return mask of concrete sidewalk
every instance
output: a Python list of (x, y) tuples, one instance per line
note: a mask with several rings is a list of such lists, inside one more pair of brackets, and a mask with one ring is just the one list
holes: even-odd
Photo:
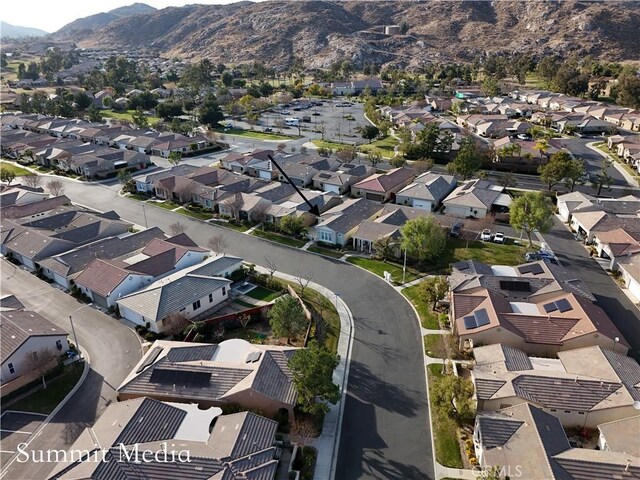
[[(340, 357), (340, 362), (333, 374), (333, 381), (340, 389), (341, 399), (336, 405), (330, 405), (330, 410), (325, 416), (321, 435), (315, 440), (314, 445), (317, 450), (317, 456), (314, 480), (330, 480), (334, 478), (337, 461), (344, 407), (347, 390), (347, 383), (353, 338), (353, 316), (346, 303), (340, 298), (339, 294), (311, 281), (308, 286), (317, 291), (329, 300), (336, 306), (341, 322), (337, 352)], [(297, 277), (276, 271), (275, 276), (282, 279), (295, 282)], [(256, 265), (256, 270), (261, 273), (270, 273), (264, 268)]]

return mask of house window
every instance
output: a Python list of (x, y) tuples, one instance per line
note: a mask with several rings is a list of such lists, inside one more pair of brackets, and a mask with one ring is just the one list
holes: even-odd
[(8, 367), (10, 374), (14, 374), (15, 373), (15, 369), (13, 363), (9, 363), (8, 366)]
[(550, 409), (551, 412), (555, 412), (558, 410), (554, 409)]
[(569, 414), (571, 413), (571, 411), (565, 410), (564, 409), (564, 413)]
[(212, 303), (213, 301), (213, 295), (211, 292), (208, 297), (209, 299), (209, 303)]
[(180, 312), (182, 312), (186, 310), (186, 307), (184, 307), (180, 309)]
[(222, 289), (222, 295), (225, 296), (226, 294), (226, 287), (223, 286)]
[(196, 300), (192, 305), (192, 307), (194, 311), (199, 309), (201, 306), (200, 300)]

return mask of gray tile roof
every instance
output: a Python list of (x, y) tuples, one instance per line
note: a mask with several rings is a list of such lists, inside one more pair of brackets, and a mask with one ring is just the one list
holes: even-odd
[(211, 436), (208, 443), (219, 449), (221, 449), (218, 445), (230, 447), (225, 453), (229, 456), (234, 457), (243, 457), (254, 451), (260, 451), (272, 446), (278, 424), (274, 421), (250, 412), (242, 412), (235, 414), (222, 416), (218, 418), (211, 432)]
[(500, 344), (501, 349), (503, 353), (505, 361), (505, 365), (508, 371), (522, 371), (534, 369), (529, 358), (526, 353), (521, 350), (513, 348), (504, 344)]
[(19, 310), (24, 309), (24, 305), (20, 301), (15, 295), (8, 294), (0, 297), (0, 308)]
[(601, 350), (606, 359), (614, 370), (616, 374), (620, 379), (631, 395), (636, 401), (640, 401), (640, 368), (637, 362), (630, 357), (626, 356), (608, 349), (601, 348)]
[(255, 379), (252, 385), (253, 389), (271, 398), (276, 398), (281, 400), (286, 403), (294, 404), (297, 397), (297, 392), (293, 381), (293, 377), (287, 365), (288, 359), (285, 352), (279, 351), (266, 351), (257, 372)]
[(497, 380), (482, 378), (476, 378), (475, 380), (476, 396), (480, 399), (489, 399), (501, 388), (507, 383), (503, 380)]
[(636, 480), (640, 478), (640, 467), (636, 460), (635, 465), (629, 458), (629, 465), (625, 462), (607, 462), (606, 452), (602, 452), (602, 461), (594, 461), (590, 459), (576, 458), (565, 458), (557, 456), (551, 459), (550, 462), (556, 472), (556, 478), (563, 480), (565, 479), (576, 480)]
[(486, 448), (493, 448), (503, 446), (523, 424), (524, 422), (520, 420), (508, 418), (498, 418), (494, 416), (478, 416), (477, 428), (480, 428), (482, 437), (482, 445)]
[(591, 380), (550, 377), (531, 375), (520, 375), (512, 381), (516, 395), (527, 400), (547, 408), (568, 409), (574, 411), (588, 411), (622, 387), (621, 383), (605, 382)]
[(24, 343), (31, 337), (48, 336), (66, 336), (68, 333), (36, 312), (19, 310), (0, 311), (0, 336), (2, 341), (0, 343), (0, 361), (3, 363), (7, 359)]
[[(177, 431), (187, 414), (184, 410), (177, 409), (165, 403), (151, 399), (145, 398), (133, 416), (120, 433), (114, 443), (117, 445), (121, 443), (127, 445), (138, 443), (146, 443), (170, 438), (174, 438)], [(162, 421), (158, 422), (148, 421), (151, 417)]]
[(321, 225), (339, 233), (346, 233), (353, 229), (362, 221), (371, 217), (377, 212), (383, 209), (383, 205), (378, 202), (362, 199), (357, 199), (345, 208), (338, 210), (340, 206), (334, 208), (327, 211), (323, 216), (337, 210), (340, 212), (340, 215), (325, 222), (321, 221)]

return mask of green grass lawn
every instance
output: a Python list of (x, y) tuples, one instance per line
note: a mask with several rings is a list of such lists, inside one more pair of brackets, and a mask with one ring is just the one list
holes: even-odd
[(159, 202), (149, 202), (150, 205), (153, 205), (164, 209), (171, 210), (178, 208), (180, 205), (176, 203), (166, 200), (167, 201)]
[(342, 143), (326, 141), (322, 140), (312, 140), (312, 143), (318, 147), (319, 148), (329, 148), (335, 150), (333, 151), (338, 150), (345, 147), (350, 147), (354, 145), (351, 145)]
[[(103, 117), (132, 122), (133, 121), (132, 116), (133, 110), (119, 111), (118, 112), (111, 110), (101, 110), (100, 112)], [(146, 116), (151, 127), (161, 120), (159, 117), (153, 116)]]
[(150, 196), (141, 194), (137, 194), (133, 193), (135, 194), (128, 194), (127, 197), (138, 201), (144, 201), (142, 202), (149, 200)]
[[(347, 259), (348, 262), (357, 265), (370, 271), (381, 277), (384, 277), (384, 271), (388, 271), (391, 275), (394, 282), (401, 283), (403, 275), (402, 269), (402, 265), (390, 262), (383, 262), (378, 260), (354, 256)], [(410, 282), (417, 279), (419, 272), (414, 269), (407, 267), (405, 282)]]
[(280, 296), (281, 296), (281, 292), (278, 292), (259, 286), (244, 294), (255, 299), (264, 301), (269, 302)]
[(22, 176), (31, 174), (31, 172), (30, 171), (7, 162), (0, 162), (0, 168), (4, 170), (7, 170), (12, 172), (17, 176)]
[(341, 252), (340, 251), (328, 248), (313, 245), (306, 250), (308, 251), (316, 253), (317, 253), (339, 259), (340, 258), (345, 254)]
[(219, 226), (226, 228), (227, 228), (240, 232), (244, 232), (250, 228), (250, 227), (244, 224), (240, 223), (234, 223), (218, 221), (214, 219), (209, 223)]
[(48, 381), (46, 389), (39, 390), (28, 396), (14, 403), (10, 406), (11, 410), (31, 412), (46, 414), (50, 414), (76, 384), (82, 375), (83, 367), (83, 363), (77, 362), (65, 367), (64, 373), (59, 377)]
[(394, 155), (394, 147), (398, 145), (399, 143), (397, 139), (391, 136), (386, 137), (375, 141), (370, 144), (364, 144), (359, 147), (359, 150), (365, 153), (374, 152), (372, 153), (377, 153), (386, 158), (392, 158)]
[(423, 328), (434, 330), (440, 328), (438, 320), (438, 314), (431, 309), (431, 305), (429, 305), (420, 298), (419, 293), (419, 285), (413, 285), (415, 286), (408, 287), (402, 290), (402, 294), (409, 299), (418, 312)]
[[(453, 420), (445, 416), (439, 415), (438, 409), (434, 407), (433, 403), (430, 399), (431, 405), (432, 429), (432, 434), (434, 439), (436, 460), (443, 465), (452, 468), (463, 468), (459, 445), (457, 438), (457, 425)], [(443, 378), (442, 371), (442, 365), (438, 364), (432, 364), (428, 366), (428, 376), (430, 388), (434, 388)]]
[(446, 273), (450, 264), (467, 259), (471, 259), (486, 263), (490, 265), (506, 265), (513, 266), (524, 262), (524, 254), (528, 250), (526, 246), (511, 243), (503, 244), (498, 244), (487, 242), (451, 238), (447, 240), (445, 251), (435, 260), (430, 262), (425, 266), (425, 270), (429, 273)]
[(180, 209), (176, 211), (179, 213), (193, 218), (205, 220), (211, 219), (214, 215), (212, 213), (200, 212), (196, 212), (189, 210), (185, 208), (180, 208)]
[(306, 243), (305, 241), (285, 236), (273, 232), (269, 232), (257, 229), (252, 232), (252, 235), (265, 239), (277, 242), (286, 245), (297, 248), (303, 247)]
[(296, 135), (288, 135), (272, 133), (241, 129), (237, 128), (230, 128), (226, 129), (222, 129), (218, 132), (225, 135), (232, 135), (245, 137), (266, 140), (275, 140), (273, 141), (282, 140), (288, 140), (300, 138)]

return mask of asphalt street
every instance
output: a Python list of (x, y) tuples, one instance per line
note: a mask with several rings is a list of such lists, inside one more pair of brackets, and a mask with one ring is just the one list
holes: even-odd
[(596, 298), (598, 303), (606, 312), (631, 346), (630, 355), (640, 360), (640, 312), (620, 289), (613, 279), (600, 267), (594, 259), (590, 258), (587, 252), (574, 238), (564, 225), (558, 219), (554, 217), (554, 225), (550, 232), (544, 235), (545, 240), (564, 266), (585, 282)]
[[(35, 451), (69, 448), (85, 427), (92, 425), (110, 403), (116, 400), (115, 390), (141, 357), (141, 347), (137, 335), (126, 326), (113, 318), (79, 302), (72, 297), (3, 259), (0, 264), (1, 270), (2, 294), (15, 294), (28, 309), (38, 312), (57, 325), (70, 333), (70, 340), (74, 341), (68, 315), (72, 315), (79, 345), (90, 354), (90, 370), (85, 381), (76, 393), (31, 442), (28, 449)], [(14, 462), (2, 476), (2, 480), (45, 479), (55, 465), (48, 463), (22, 463)]]
[[(213, 234), (222, 234), (230, 246), (228, 252), (257, 264), (264, 264), (266, 255), (274, 260), (279, 271), (307, 277), (339, 294), (352, 311), (355, 325), (353, 346), (338, 461), (336, 479), (425, 479), (434, 477), (421, 333), (413, 309), (399, 294), (382, 280), (354, 266), (258, 239), (254, 237), (207, 224), (157, 207), (146, 206), (147, 226), (157, 226), (169, 232), (169, 225), (178, 221), (186, 227), (186, 233), (201, 245), (205, 245)], [(64, 179), (65, 193), (72, 201), (101, 210), (115, 210), (124, 219), (143, 225), (144, 217), (141, 203), (117, 196), (118, 185), (85, 184)]]

